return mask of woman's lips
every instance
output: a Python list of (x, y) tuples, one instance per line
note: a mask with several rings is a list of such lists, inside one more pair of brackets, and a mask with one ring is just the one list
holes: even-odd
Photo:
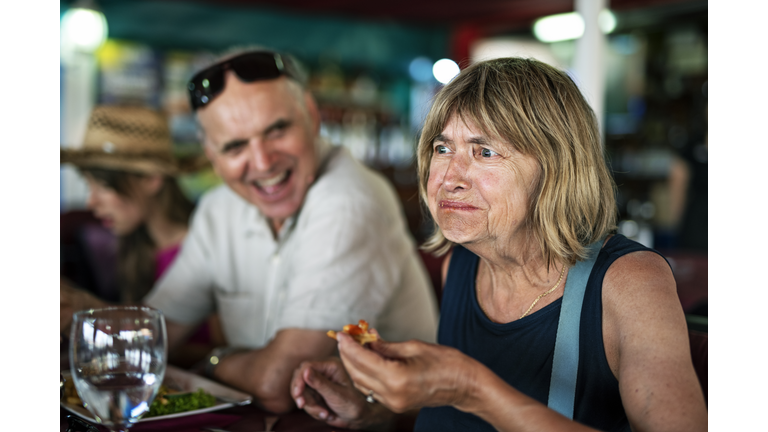
[(438, 205), (440, 209), (451, 210), (463, 210), (467, 211), (476, 210), (479, 208), (463, 202), (443, 200), (444, 201), (439, 201)]

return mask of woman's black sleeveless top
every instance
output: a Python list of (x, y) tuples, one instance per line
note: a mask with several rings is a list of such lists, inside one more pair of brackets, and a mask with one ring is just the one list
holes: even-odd
[[(482, 363), (516, 389), (546, 405), (549, 391), (555, 341), (562, 298), (522, 319), (504, 324), (491, 322), (481, 310), (477, 301), (475, 286), (479, 257), (461, 246), (455, 246), (443, 294), (438, 332), (438, 343), (456, 348)], [(620, 235), (614, 235), (600, 251), (587, 284), (581, 317), (580, 332), (579, 364), (574, 412), (574, 420), (603, 431), (615, 431), (628, 430), (628, 421), (622, 405), (618, 382), (610, 370), (603, 345), (601, 292), (604, 275), (611, 264), (618, 258), (630, 252), (651, 250)], [(448, 407), (422, 408), (417, 420), (414, 431), (494, 431), (493, 427), (477, 416)]]

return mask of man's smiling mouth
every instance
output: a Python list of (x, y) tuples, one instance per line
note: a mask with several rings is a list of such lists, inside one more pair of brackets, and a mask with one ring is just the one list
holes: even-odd
[(269, 194), (274, 193), (279, 190), (280, 186), (287, 182), (290, 177), (292, 171), (288, 169), (272, 177), (264, 179), (260, 179), (252, 181), (252, 183), (256, 188), (265, 193)]

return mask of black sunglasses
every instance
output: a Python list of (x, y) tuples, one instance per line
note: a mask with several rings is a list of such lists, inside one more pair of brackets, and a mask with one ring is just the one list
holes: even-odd
[(259, 52), (248, 52), (222, 61), (203, 70), (194, 75), (188, 84), (188, 88), (192, 110), (195, 111), (209, 103), (224, 90), (226, 71), (231, 70), (244, 82), (274, 79), (284, 75), (302, 83), (293, 63), (289, 58), (278, 53), (266, 51)]

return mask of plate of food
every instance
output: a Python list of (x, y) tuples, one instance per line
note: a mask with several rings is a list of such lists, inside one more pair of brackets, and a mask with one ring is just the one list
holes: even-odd
[[(250, 404), (253, 399), (250, 395), (197, 375), (169, 365), (166, 369), (165, 377), (158, 393), (150, 407), (149, 413), (139, 420), (139, 423), (194, 415), (223, 409), (231, 407)], [(62, 371), (61, 373), (65, 380), (64, 389), (64, 395), (61, 399), (60, 404), (63, 408), (82, 418), (95, 423), (95, 418), (84, 406), (75, 388), (70, 371)]]

